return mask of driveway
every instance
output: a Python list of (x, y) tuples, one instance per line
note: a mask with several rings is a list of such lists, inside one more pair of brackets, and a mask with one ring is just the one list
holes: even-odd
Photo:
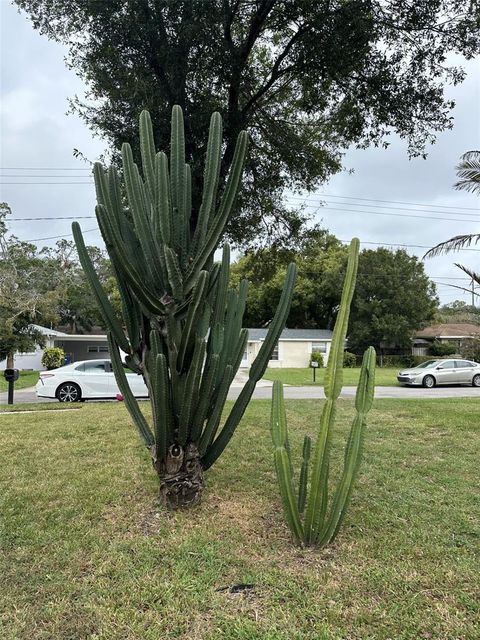
[[(454, 387), (437, 387), (433, 389), (426, 389), (418, 387), (410, 388), (395, 386), (393, 387), (376, 387), (375, 392), (375, 398), (427, 399), (446, 398), (480, 398), (480, 389), (466, 386)], [(286, 399), (320, 399), (325, 398), (322, 387), (307, 386), (303, 387), (284, 386), (284, 394)], [(23, 389), (15, 391), (14, 400), (15, 404), (42, 402), (58, 402), (53, 399), (41, 399), (37, 398), (33, 387), (28, 389)], [(253, 396), (254, 399), (270, 399), (272, 383), (263, 379), (258, 384)], [(244, 381), (237, 380), (230, 389), (228, 395), (229, 399), (235, 399), (241, 391)], [(346, 398), (351, 398), (355, 395), (356, 387), (344, 387), (340, 396)], [(7, 404), (7, 394), (3, 391), (0, 395), (0, 407)]]

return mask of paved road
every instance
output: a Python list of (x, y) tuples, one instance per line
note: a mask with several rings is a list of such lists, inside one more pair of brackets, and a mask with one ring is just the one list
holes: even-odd
[[(375, 398), (433, 399), (438, 398), (480, 398), (480, 388), (466, 387), (438, 387), (433, 389), (415, 388), (399, 387), (376, 387)], [(307, 386), (303, 387), (284, 386), (284, 397), (291, 399), (312, 399), (325, 398), (322, 387)], [(58, 401), (51, 399), (38, 399), (33, 388), (15, 391), (15, 403), (54, 402)], [(267, 381), (263, 381), (264, 386), (258, 386), (254, 393), (254, 399), (271, 399), (271, 385)], [(355, 393), (355, 387), (344, 387), (341, 396), (350, 399)], [(237, 398), (241, 390), (241, 385), (231, 387), (228, 396), (231, 399)], [(0, 395), (0, 407), (7, 404), (7, 394), (3, 392)]]

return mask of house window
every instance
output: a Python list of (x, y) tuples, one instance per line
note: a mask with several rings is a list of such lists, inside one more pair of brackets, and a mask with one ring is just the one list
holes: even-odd
[(99, 346), (95, 345), (93, 346), (89, 345), (91, 346), (87, 346), (87, 352), (90, 353), (108, 353), (108, 346)]
[(279, 348), (278, 343), (277, 343), (274, 349), (270, 358), (270, 360), (274, 360), (278, 361), (279, 359)]
[(325, 342), (316, 342), (312, 343), (312, 353), (316, 352), (325, 353), (327, 352), (327, 343)]

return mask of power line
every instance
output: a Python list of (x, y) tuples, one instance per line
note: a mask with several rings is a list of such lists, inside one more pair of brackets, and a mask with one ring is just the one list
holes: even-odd
[[(74, 235), (72, 234), (66, 234), (64, 235), (54, 236), (50, 237), (46, 237), (34, 239), (22, 240), (22, 242), (32, 242), (30, 243), (37, 242), (46, 240), (59, 239), (66, 239), (67, 237), (71, 237)], [(93, 229), (89, 229), (82, 231), (82, 233), (86, 233), (100, 230), (97, 228), (91, 228)]]
[(71, 216), (69, 217), (30, 217), (14, 218), (7, 220), (7, 222), (26, 221), (52, 220), (68, 220), (91, 219), (95, 219), (95, 216)]
[(0, 178), (38, 178), (42, 179), (47, 178), (49, 179), (54, 178), (81, 178), (83, 179), (88, 176), (82, 175), (77, 175), (79, 176), (69, 174), (65, 175), (43, 175), (21, 174), (12, 174), (8, 175), (0, 175)]
[[(381, 242), (365, 241), (361, 240), (361, 245), (368, 244), (366, 245), (385, 246), (389, 246), (400, 247), (411, 248), (432, 249), (431, 245), (422, 245), (406, 244), (386, 242)], [(480, 252), (480, 249), (468, 248), (462, 248), (455, 251), (467, 251)], [(350, 240), (341, 240), (339, 241), (346, 244), (350, 244)]]
[(6, 182), (0, 183), (0, 186), (5, 185), (67, 185), (90, 184), (94, 184), (93, 180), (86, 182)]
[(10, 171), (15, 170), (24, 171), (83, 171), (91, 171), (91, 167), (61, 168), (63, 167), (0, 167), (1, 172), (2, 170)]
[(356, 213), (366, 215), (372, 215), (391, 216), (395, 217), (425, 219), (435, 221), (456, 221), (463, 222), (474, 223), (477, 221), (468, 219), (448, 218), (429, 216), (424, 216), (413, 214), (404, 214), (387, 212), (367, 211), (363, 211), (338, 208), (339, 207), (323, 207), (312, 205), (304, 205), (309, 208), (316, 208), (316, 212), (320, 212), (320, 210), (324, 212), (333, 211), (338, 211), (346, 213)]
[(424, 208), (418, 208), (394, 207), (387, 205), (364, 204), (357, 202), (350, 203), (348, 202), (328, 202), (328, 200), (314, 201), (309, 198), (303, 199), (292, 196), (289, 199), (302, 200), (301, 204), (305, 204), (305, 206), (316, 206), (314, 205), (306, 205), (307, 202), (315, 202), (319, 206), (323, 206), (324, 202), (327, 206), (331, 204), (340, 205), (347, 207), (368, 207), (378, 209), (386, 209), (394, 211), (420, 212), (424, 213), (443, 214), (451, 213), (453, 215), (460, 215), (476, 217), (476, 218), (480, 217), (480, 209), (475, 213), (462, 212), (458, 211), (452, 211), (457, 207), (450, 207), (448, 211), (431, 210)]
[(345, 196), (333, 194), (316, 194), (316, 197), (322, 198), (323, 197), (329, 197), (346, 199), (359, 200), (371, 202), (378, 202), (394, 204), (403, 204), (415, 206), (425, 206), (439, 208), (445, 208), (449, 209), (454, 208), (464, 210), (478, 211), (478, 208), (472, 207), (466, 207), (442, 205), (415, 203), (408, 202), (402, 201), (397, 201), (365, 198), (353, 196)]

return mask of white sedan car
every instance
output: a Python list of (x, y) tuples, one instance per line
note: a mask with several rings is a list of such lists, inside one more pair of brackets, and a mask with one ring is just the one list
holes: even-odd
[[(94, 399), (115, 399), (120, 392), (109, 360), (88, 360), (77, 362), (44, 372), (40, 372), (38, 382), (35, 388), (38, 397), (55, 398), (62, 402), (75, 402)], [(126, 367), (126, 376), (134, 396), (139, 398), (148, 396), (148, 390), (141, 375), (133, 372)]]

